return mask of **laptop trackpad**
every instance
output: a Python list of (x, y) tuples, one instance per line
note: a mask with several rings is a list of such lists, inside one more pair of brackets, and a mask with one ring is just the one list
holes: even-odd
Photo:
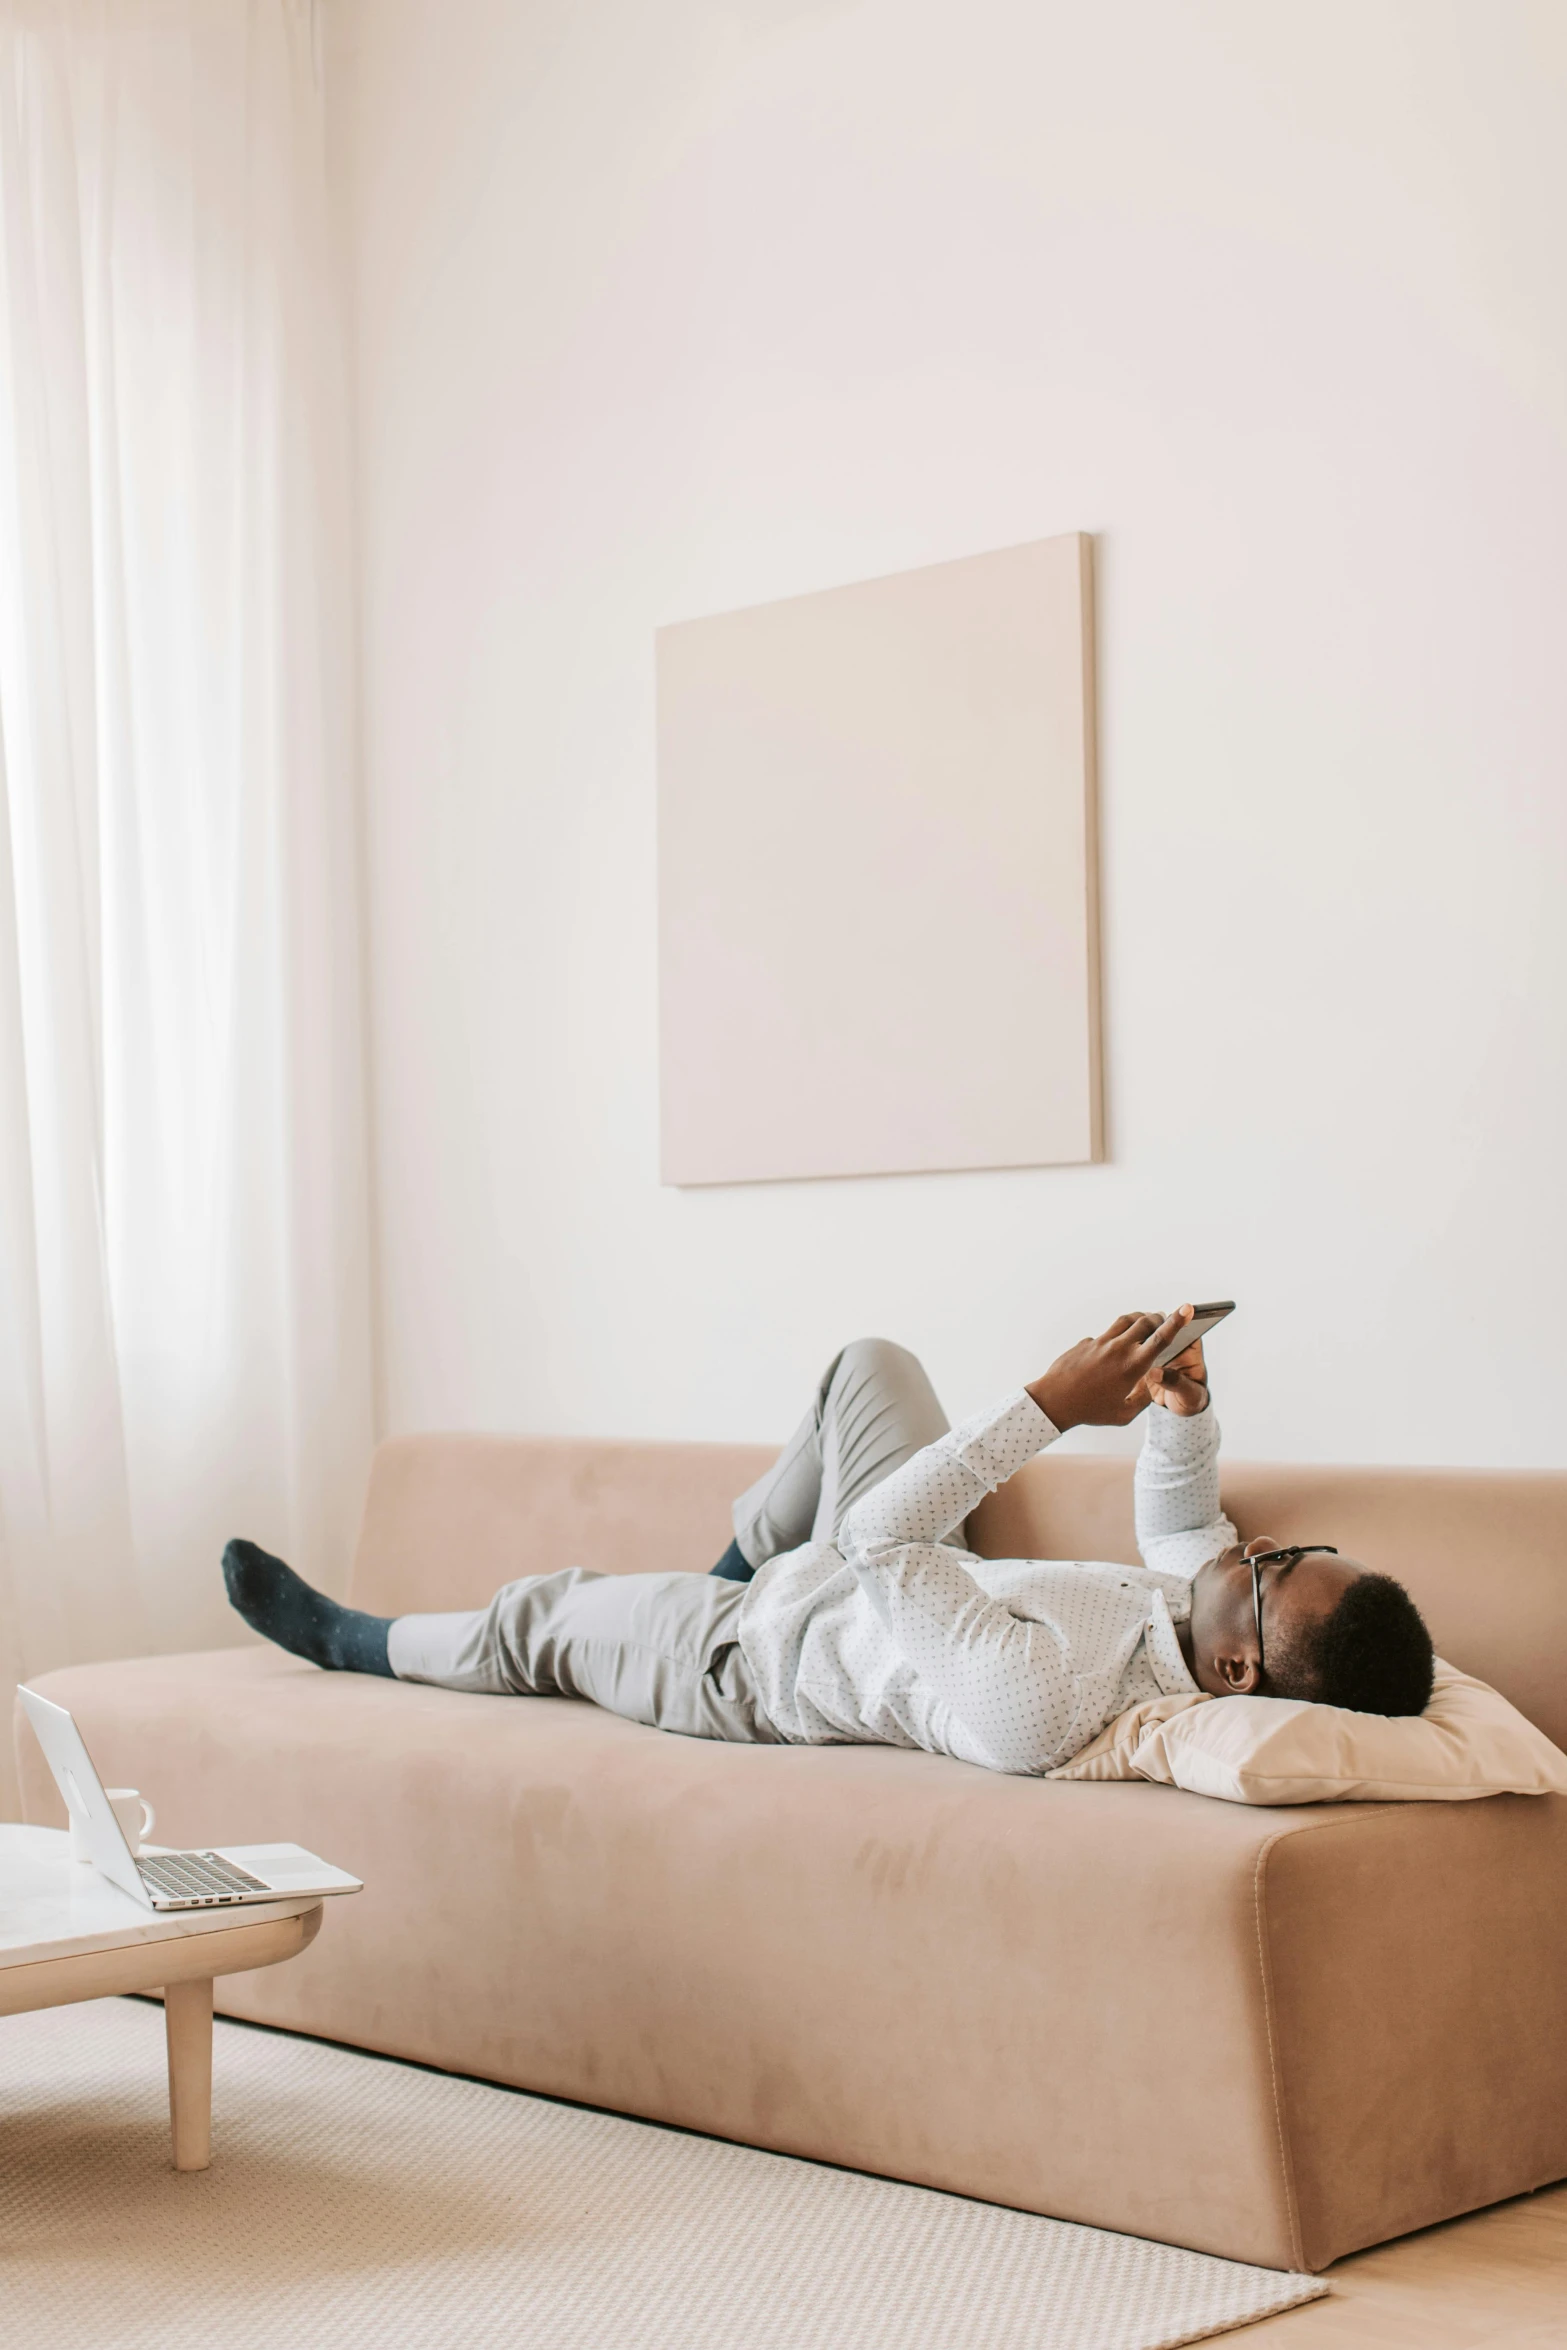
[(296, 1890), (314, 1890), (353, 1886), (359, 1882), (295, 1843), (279, 1843), (249, 1846), (214, 1848), (224, 1858), (264, 1880), (269, 1887), (284, 1895)]

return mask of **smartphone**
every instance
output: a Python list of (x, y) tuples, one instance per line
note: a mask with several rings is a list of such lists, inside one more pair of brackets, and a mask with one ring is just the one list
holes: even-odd
[(1234, 1300), (1195, 1304), (1193, 1319), (1185, 1325), (1178, 1337), (1170, 1341), (1154, 1360), (1153, 1368), (1159, 1369), (1203, 1338), (1214, 1327), (1235, 1311)]

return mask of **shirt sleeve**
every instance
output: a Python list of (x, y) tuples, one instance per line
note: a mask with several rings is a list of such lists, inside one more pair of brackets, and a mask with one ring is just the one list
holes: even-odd
[(987, 1493), (1006, 1480), (1060, 1433), (1024, 1392), (962, 1424), (917, 1454), (853, 1506), (839, 1527), (837, 1547), (901, 1652), (952, 1710), (997, 1769), (1027, 1774), (1048, 1768), (1070, 1742), (1081, 1702), (1068, 1635), (1053, 1621), (1019, 1617), (980, 1586), (961, 1554), (941, 1541)]
[(1236, 1541), (1235, 1529), (1221, 1508), (1218, 1465), (1220, 1429), (1211, 1405), (1198, 1414), (1182, 1417), (1155, 1403), (1147, 1412), (1144, 1441), (1135, 1472), (1134, 1501), (1137, 1544), (1146, 1565), (1157, 1573), (1189, 1580), (1203, 1564)]

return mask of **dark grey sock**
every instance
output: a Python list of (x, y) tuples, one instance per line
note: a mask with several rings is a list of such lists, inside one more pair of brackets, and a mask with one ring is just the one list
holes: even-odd
[(738, 1582), (749, 1582), (754, 1576), (755, 1570), (745, 1558), (735, 1541), (731, 1541), (724, 1554), (710, 1571), (711, 1576)]
[(388, 1637), (391, 1621), (343, 1606), (310, 1587), (286, 1564), (247, 1540), (230, 1540), (223, 1555), (223, 1572), (230, 1602), (249, 1624), (280, 1646), (327, 1669), (347, 1670), (393, 1677), (388, 1657)]

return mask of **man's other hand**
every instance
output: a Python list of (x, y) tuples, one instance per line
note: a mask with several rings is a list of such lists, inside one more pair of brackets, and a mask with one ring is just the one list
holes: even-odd
[[(1208, 1406), (1209, 1394), (1202, 1340), (1198, 1340), (1162, 1367), (1148, 1373), (1146, 1384), (1150, 1399), (1178, 1416), (1197, 1416)], [(1194, 1308), (1187, 1306), (1178, 1310), (1185, 1318), (1190, 1318)]]
[(1189, 1304), (1164, 1319), (1149, 1312), (1122, 1315), (1100, 1336), (1083, 1340), (1059, 1358), (1042, 1377), (1029, 1385), (1027, 1392), (1060, 1432), (1079, 1424), (1125, 1426), (1138, 1416), (1151, 1401), (1150, 1375), (1164, 1379), (1177, 1368), (1174, 1362), (1161, 1374), (1152, 1374), (1153, 1360), (1193, 1315)]

